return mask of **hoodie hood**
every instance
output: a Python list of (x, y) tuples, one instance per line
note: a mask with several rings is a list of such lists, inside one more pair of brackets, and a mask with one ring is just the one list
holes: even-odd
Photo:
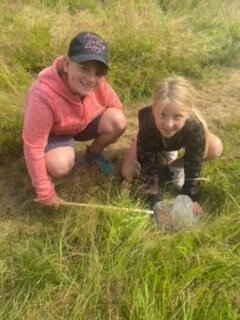
[(64, 73), (62, 69), (63, 64), (64, 56), (63, 56), (56, 58), (52, 65), (49, 67), (41, 71), (38, 76), (38, 81), (46, 86), (50, 89), (54, 91), (60, 96), (66, 99), (67, 100), (71, 101), (71, 103), (79, 103), (82, 99), (80, 96), (72, 94), (68, 86), (66, 75)]

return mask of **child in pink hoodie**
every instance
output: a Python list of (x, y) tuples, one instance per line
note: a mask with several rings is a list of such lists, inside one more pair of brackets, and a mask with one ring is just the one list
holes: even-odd
[(57, 195), (50, 177), (63, 177), (73, 168), (75, 159), (74, 142), (93, 140), (91, 145), (86, 149), (85, 158), (88, 163), (95, 165), (105, 174), (112, 172), (112, 165), (103, 155), (104, 148), (113, 143), (121, 136), (126, 127), (126, 120), (122, 111), (122, 105), (117, 95), (106, 80), (108, 69), (108, 48), (104, 40), (96, 34), (89, 32), (82, 32), (71, 40), (67, 56), (57, 58), (52, 65), (40, 72), (37, 78), (30, 88), (27, 97), (23, 131), (24, 153), (27, 168), (37, 195), (38, 202), (44, 205), (57, 208), (63, 200)]

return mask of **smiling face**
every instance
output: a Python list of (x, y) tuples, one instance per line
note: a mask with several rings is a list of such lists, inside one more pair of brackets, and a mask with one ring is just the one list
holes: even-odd
[(179, 105), (168, 100), (165, 101), (159, 101), (154, 104), (152, 109), (153, 111), (153, 115), (155, 123), (158, 129), (165, 138), (170, 138), (173, 136), (183, 128), (187, 119), (190, 117), (189, 112), (182, 110)]
[(101, 83), (104, 79), (107, 72), (107, 68), (100, 62), (96, 61), (89, 61), (77, 64), (76, 62), (70, 60), (69, 58), (65, 58), (63, 65), (63, 69), (66, 75), (69, 88), (73, 95), (78, 95), (84, 97), (89, 95), (99, 87)]

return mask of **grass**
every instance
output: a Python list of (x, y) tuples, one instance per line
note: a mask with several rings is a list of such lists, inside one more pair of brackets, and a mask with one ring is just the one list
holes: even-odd
[[(22, 93), (26, 93), (27, 89), (39, 71), (50, 64), (56, 56), (66, 54), (69, 39), (82, 30), (91, 30), (100, 34), (108, 41), (110, 49), (111, 63), (110, 81), (124, 103), (130, 103), (135, 100), (141, 100), (151, 96), (153, 88), (158, 80), (169, 75), (178, 74), (200, 81), (206, 81), (210, 75), (217, 77), (222, 67), (227, 66), (234, 66), (239, 64), (240, 49), (239, 4), (237, 0), (216, 0), (200, 2), (196, 1), (179, 2), (153, 1), (146, 3), (142, 1), (83, 1), (70, 0), (66, 1), (39, 0), (29, 1), (10, 1), (2, 0), (0, 7), (0, 21), (3, 26), (0, 38), (1, 43), (0, 60), (0, 80), (4, 89), (11, 96), (20, 93), (20, 99), (16, 99), (17, 113), (21, 113), (23, 106)], [(0, 126), (0, 131), (9, 131), (12, 126), (4, 120)], [(13, 145), (20, 132), (19, 127), (13, 135)], [(4, 150), (7, 144), (3, 141), (0, 145), (4, 144)]]
[[(101, 33), (110, 43), (111, 66), (110, 81), (130, 111), (135, 102), (148, 100), (157, 81), (167, 75), (180, 74), (192, 79), (194, 83), (202, 84), (220, 76), (223, 68), (236, 66), (239, 61), (239, 1), (222, 0), (200, 1), (110, 1), (43, 0), (3, 1), (0, 6), (0, 22), (3, 27), (1, 32), (0, 67), (0, 148), (1, 152), (0, 183), (1, 202), (0, 259), (0, 319), (20, 320), (67, 319), (170, 320), (198, 320), (240, 319), (239, 280), (239, 255), (240, 205), (238, 181), (240, 169), (239, 146), (239, 120), (218, 122), (216, 131), (224, 143), (224, 154), (219, 160), (204, 166), (203, 175), (211, 180), (201, 184), (200, 199), (207, 215), (202, 224), (194, 229), (187, 229), (171, 234), (155, 228), (150, 218), (146, 215), (121, 211), (111, 212), (101, 209), (62, 207), (58, 211), (42, 208), (33, 202), (34, 194), (31, 187), (22, 156), (21, 135), (23, 108), (26, 90), (39, 70), (50, 64), (54, 57), (65, 53), (67, 42), (77, 32), (86, 29)], [(95, 172), (88, 172), (81, 162), (73, 174), (61, 180), (57, 185), (58, 194), (69, 201), (106, 204), (135, 209), (142, 206), (134, 186), (124, 183), (117, 174), (108, 179)], [(166, 198), (175, 194), (169, 185), (163, 186)], [(122, 151), (113, 148), (113, 156), (118, 165)]]
[[(218, 133), (225, 136), (224, 140), (226, 153), (221, 159), (204, 167), (204, 177), (211, 177), (211, 181), (201, 186), (201, 201), (208, 216), (196, 229), (188, 229), (172, 234), (156, 229), (147, 215), (117, 211), (111, 212), (100, 209), (64, 207), (57, 211), (42, 208), (32, 201), (33, 195), (26, 180), (26, 173), (22, 162), (14, 164), (10, 163), (7, 169), (8, 177), (2, 190), (3, 198), (6, 194), (11, 195), (12, 207), (2, 204), (0, 242), (1, 240), (1, 284), (0, 315), (1, 319), (233, 319), (239, 319), (240, 310), (238, 292), (239, 274), (239, 233), (240, 227), (238, 186), (235, 182), (239, 171), (239, 158), (238, 149), (232, 148), (240, 127), (238, 123), (226, 122)], [(134, 208), (141, 205), (132, 195), (131, 186), (123, 183), (117, 175), (109, 179), (90, 171), (86, 177), (84, 166), (80, 166), (75, 174), (66, 178), (57, 186), (59, 195), (76, 202), (103, 203)], [(166, 198), (172, 193), (171, 188), (166, 187)], [(228, 155), (230, 150), (235, 150), (235, 154)]]
[[(37, 319), (114, 319), (233, 319), (238, 317), (238, 297), (237, 284), (239, 280), (238, 252), (239, 248), (238, 241), (239, 222), (233, 226), (232, 219), (221, 219), (211, 226), (194, 232), (181, 233), (181, 235), (169, 236), (153, 232), (146, 220), (136, 216), (130, 218), (124, 215), (116, 216), (82, 215), (67, 211), (68, 216), (60, 219), (50, 226), (46, 226), (28, 233), (24, 232), (24, 238), (17, 236), (18, 243), (8, 252), (8, 260), (5, 256), (6, 268), (2, 275), (4, 282), (2, 318), (6, 316), (12, 319), (26, 319), (30, 315)], [(219, 232), (223, 227), (231, 231), (231, 236), (227, 235), (219, 236)]]

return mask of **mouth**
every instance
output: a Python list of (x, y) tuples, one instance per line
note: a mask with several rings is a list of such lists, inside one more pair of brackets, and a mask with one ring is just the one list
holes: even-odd
[(95, 88), (95, 85), (91, 85), (81, 82), (80, 81), (80, 85), (87, 90), (91, 90)]
[(162, 131), (164, 135), (169, 136), (174, 134), (176, 132), (173, 130), (169, 130), (163, 129)]

